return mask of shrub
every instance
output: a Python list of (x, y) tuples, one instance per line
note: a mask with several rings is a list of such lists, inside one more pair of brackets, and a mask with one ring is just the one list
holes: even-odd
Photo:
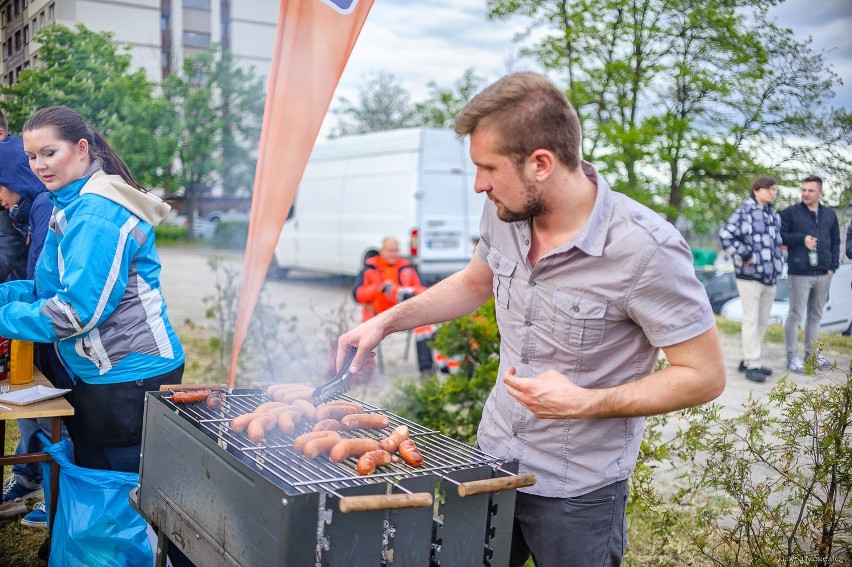
[(411, 381), (398, 383), (386, 404), (392, 411), (466, 443), (474, 443), (484, 403), (495, 381), (499, 363), (499, 335), (497, 329), (493, 300), (488, 302), (474, 313), (442, 325), (435, 335), (432, 345), (436, 350), (461, 360), (459, 373), (445, 377), (435, 376), (420, 382)]
[(852, 563), (852, 383), (848, 375), (843, 382), (803, 387), (783, 378), (764, 399), (750, 399), (737, 417), (722, 417), (722, 406), (712, 404), (683, 411), (687, 424), (674, 443), (675, 464), (685, 471), (681, 478), (686, 485), (672, 497), (673, 510), (680, 516), (689, 511), (695, 524), (687, 529), (677, 520), (670, 523), (687, 531), (698, 553), (718, 564), (767, 565), (811, 564), (819, 566)]
[(157, 245), (167, 245), (188, 240), (188, 231), (186, 227), (166, 225), (154, 226), (156, 241)]

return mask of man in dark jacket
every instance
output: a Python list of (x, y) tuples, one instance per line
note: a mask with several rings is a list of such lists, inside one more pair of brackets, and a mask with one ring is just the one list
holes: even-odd
[(0, 283), (26, 278), (27, 246), (20, 233), (14, 228), (8, 212), (0, 207)]
[(822, 192), (822, 178), (810, 175), (802, 183), (801, 189), (802, 201), (781, 211), (782, 239), (788, 250), (788, 270), (790, 297), (790, 309), (785, 325), (785, 342), (788, 369), (797, 373), (805, 373), (805, 367), (797, 352), (798, 326), (805, 315), (804, 351), (806, 361), (813, 356), (814, 365), (822, 369), (828, 368), (832, 365), (826, 358), (813, 350), (817, 343), (822, 315), (828, 296), (832, 277), (839, 265), (839, 246), (840, 242), (838, 220), (834, 211), (820, 204)]

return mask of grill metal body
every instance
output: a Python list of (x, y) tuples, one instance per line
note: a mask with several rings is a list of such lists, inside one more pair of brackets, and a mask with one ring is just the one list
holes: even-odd
[[(235, 565), (250, 567), (285, 565), (289, 567), (415, 566), (422, 567), (499, 566), (508, 564), (516, 488), (535, 481), (517, 476), (517, 461), (505, 462), (422, 426), (348, 396), (338, 397), (363, 404), (366, 411), (382, 413), (390, 418), (390, 429), (342, 431), (341, 436), (383, 438), (397, 425), (406, 424), (425, 461), (422, 467), (413, 468), (401, 461), (366, 476), (357, 475), (354, 457), (336, 465), (323, 457), (311, 461), (292, 449), (293, 439), (313, 426), (310, 422), (301, 425), (293, 435), (285, 435), (274, 428), (258, 446), (229, 428), (236, 415), (249, 413), (268, 399), (262, 390), (245, 389), (228, 394), (221, 409), (212, 412), (204, 403), (173, 404), (170, 392), (149, 392), (146, 403), (137, 507), (144, 517), (198, 566)], [(364, 511), (343, 512), (340, 505), (385, 498)], [(419, 507), (398, 507), (396, 503), (412, 495), (421, 497)]]

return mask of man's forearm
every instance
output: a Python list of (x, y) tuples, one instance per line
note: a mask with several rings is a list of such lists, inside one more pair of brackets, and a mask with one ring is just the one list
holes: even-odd
[(634, 382), (613, 388), (591, 391), (591, 395), (599, 397), (599, 417), (623, 417), (656, 415), (695, 406), (712, 400), (719, 396), (724, 389), (726, 381), (724, 363), (717, 332), (715, 328), (691, 340), (666, 350), (671, 366)]
[(475, 260), (463, 270), (439, 282), (422, 293), (395, 306), (376, 317), (377, 323), (381, 325), (385, 336), (398, 331), (411, 329), (423, 325), (452, 320), (472, 312), (492, 296), (490, 271), (481, 261)]

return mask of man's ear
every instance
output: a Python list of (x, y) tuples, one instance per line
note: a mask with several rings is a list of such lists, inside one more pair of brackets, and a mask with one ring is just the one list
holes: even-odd
[(552, 175), (556, 164), (556, 159), (554, 155), (551, 151), (544, 149), (537, 149), (531, 153), (527, 160), (528, 171), (536, 180), (541, 181)]

